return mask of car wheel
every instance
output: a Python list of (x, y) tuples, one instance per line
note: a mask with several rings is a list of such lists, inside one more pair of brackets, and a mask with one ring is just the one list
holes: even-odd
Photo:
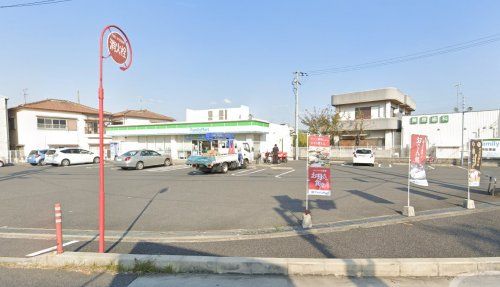
[(144, 163), (142, 162), (138, 162), (136, 165), (135, 169), (138, 170), (142, 170), (144, 167)]
[(126, 167), (121, 167), (122, 170), (128, 170), (128, 168)]
[(2, 161), (0, 161), (0, 167), (3, 167), (4, 166), (4, 162)]
[(248, 159), (244, 159), (243, 163), (242, 168), (246, 169), (247, 168), (249, 164), (249, 160)]
[(226, 163), (222, 163), (221, 168), (221, 172), (225, 174), (226, 172), (227, 174), (228, 168), (228, 164)]
[(44, 159), (41, 159), (39, 163), (38, 163), (40, 166), (44, 166), (45, 164)]
[(99, 157), (95, 157), (93, 160), (94, 165), (95, 164), (99, 163), (100, 160)]
[(164, 165), (165, 166), (171, 166), (172, 164), (171, 160), (167, 158), (166, 160), (165, 158)]
[(34, 166), (38, 165), (35, 163), (30, 163), (30, 165)]
[(70, 165), (70, 161), (67, 159), (65, 159), (61, 161), (61, 165), (64, 166), (69, 166)]

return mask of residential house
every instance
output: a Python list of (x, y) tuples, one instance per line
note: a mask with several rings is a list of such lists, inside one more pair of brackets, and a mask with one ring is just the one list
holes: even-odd
[(171, 117), (152, 112), (146, 109), (139, 110), (127, 110), (120, 112), (112, 114), (112, 121), (113, 125), (131, 125), (138, 124), (159, 123), (172, 122), (176, 120)]
[[(98, 110), (81, 104), (65, 100), (51, 99), (47, 99), (41, 101), (19, 105), (8, 110), (9, 123), (10, 145), (10, 150), (17, 150), (21, 156), (27, 156), (32, 149), (70, 147), (78, 147), (92, 151), (97, 153), (99, 144), (98, 125)], [(105, 149), (109, 150), (110, 137), (105, 137)], [(105, 111), (106, 122), (109, 123), (111, 114)]]

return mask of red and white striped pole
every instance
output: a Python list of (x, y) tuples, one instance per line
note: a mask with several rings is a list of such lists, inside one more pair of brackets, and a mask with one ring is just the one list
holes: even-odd
[(55, 207), (55, 216), (56, 234), (57, 250), (57, 254), (62, 254), (63, 252), (63, 245), (62, 226), (62, 215), (61, 204), (56, 202)]

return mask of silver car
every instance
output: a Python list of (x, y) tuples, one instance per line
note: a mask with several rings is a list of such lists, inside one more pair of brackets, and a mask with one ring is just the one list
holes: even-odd
[(129, 151), (119, 156), (114, 159), (114, 163), (117, 167), (121, 167), (123, 169), (131, 169), (131, 168), (139, 170), (149, 166), (159, 166), (161, 165), (168, 166), (172, 165), (172, 161), (170, 155), (163, 155), (155, 151), (151, 150), (144, 150), (135, 150)]

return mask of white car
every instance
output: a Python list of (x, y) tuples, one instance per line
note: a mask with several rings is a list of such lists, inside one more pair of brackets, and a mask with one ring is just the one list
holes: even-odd
[(375, 155), (373, 151), (371, 149), (367, 148), (357, 148), (353, 153), (353, 165), (365, 164), (369, 165), (374, 166), (375, 159)]
[(60, 149), (51, 149), (46, 152), (45, 157), (45, 164), (50, 164), (54, 165), (67, 166), (72, 164), (95, 163), (99, 163), (99, 156), (87, 150), (82, 149), (78, 148), (62, 148)]

